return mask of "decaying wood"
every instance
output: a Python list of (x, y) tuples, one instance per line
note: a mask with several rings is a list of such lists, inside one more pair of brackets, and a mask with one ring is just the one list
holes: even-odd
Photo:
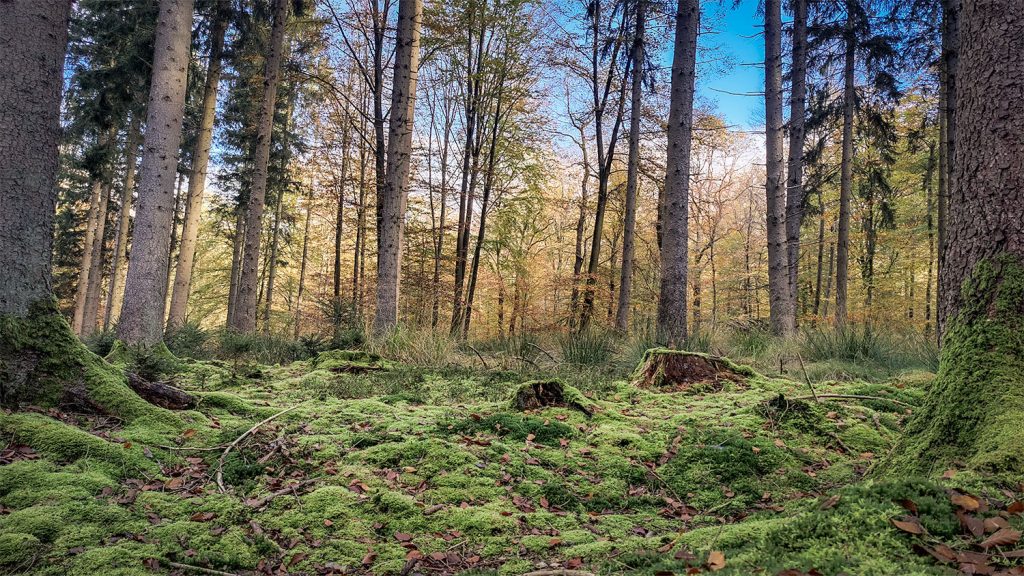
[(197, 404), (196, 397), (178, 388), (162, 382), (151, 382), (134, 373), (128, 373), (127, 380), (129, 387), (144, 399), (151, 403), (164, 408), (175, 410), (193, 409)]
[(565, 386), (559, 381), (555, 380), (528, 382), (521, 385), (517, 391), (514, 400), (514, 405), (519, 411), (535, 410), (545, 407), (570, 407), (581, 411), (588, 416), (592, 415), (592, 410), (588, 407), (567, 397)]
[(678, 391), (683, 391), (697, 384), (710, 384), (719, 385), (727, 381), (734, 382), (743, 382), (747, 376), (741, 373), (730, 363), (722, 358), (700, 354), (672, 350), (670, 351), (649, 351), (633, 380), (633, 385), (641, 388)]

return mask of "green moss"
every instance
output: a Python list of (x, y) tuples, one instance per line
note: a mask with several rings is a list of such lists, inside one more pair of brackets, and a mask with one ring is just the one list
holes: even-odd
[(170, 424), (181, 424), (173, 413), (148, 403), (127, 387), (122, 370), (109, 364), (88, 350), (74, 334), (54, 302), (50, 300), (35, 303), (25, 318), (4, 317), (0, 322), (0, 403), (14, 405), (21, 403), (32, 403), (45, 406), (55, 406), (67, 401), (78, 402), (85, 398), (94, 408), (128, 421), (144, 416), (162, 420)]
[(934, 473), (952, 466), (961, 466), (1011, 474), (1019, 478), (1024, 471), (1024, 436), (1021, 425), (1024, 420), (1024, 265), (1019, 257), (1005, 254), (980, 262), (963, 288), (961, 311), (948, 321), (938, 375), (928, 390), (925, 402), (908, 424), (903, 440), (883, 469), (898, 472)]
[(534, 443), (549, 445), (557, 445), (561, 439), (567, 439), (575, 436), (575, 431), (569, 426), (561, 422), (528, 415), (501, 412), (485, 416), (476, 415), (461, 419), (447, 422), (441, 421), (438, 426), (440, 431), (454, 434), (469, 435), (483, 433), (518, 441), (524, 441), (531, 435)]
[(359, 373), (374, 370), (380, 370), (388, 367), (387, 362), (379, 355), (357, 350), (330, 350), (319, 354), (309, 363), (318, 370), (324, 370), (338, 373), (351, 372)]
[(124, 369), (132, 371), (149, 380), (156, 380), (179, 373), (185, 369), (186, 363), (174, 355), (162, 341), (154, 346), (131, 346), (119, 340), (114, 343), (111, 350), (105, 358), (108, 363), (119, 366)]
[(40, 552), (41, 544), (39, 540), (34, 536), (30, 534), (12, 532), (0, 534), (0, 566), (9, 567), (15, 567), (21, 564), (26, 564), (34, 558)]
[(32, 447), (55, 461), (68, 463), (87, 458), (92, 461), (102, 462), (127, 474), (134, 474), (146, 470), (153, 470), (156, 466), (145, 457), (139, 447), (116, 444), (105, 440), (57, 420), (34, 413), (0, 415), (0, 431), (22, 443)]
[(199, 401), (197, 408), (202, 409), (212, 409), (211, 408), (224, 410), (232, 414), (243, 416), (266, 416), (274, 413), (278, 411), (277, 409), (265, 407), (257, 407), (237, 395), (225, 392), (207, 392), (203, 393), (198, 393)]
[[(695, 352), (665, 348), (653, 348), (646, 351), (630, 379), (635, 382), (642, 375), (644, 367), (654, 356), (663, 355), (681, 355), (696, 356), (708, 359), (712, 359), (726, 368), (742, 376), (753, 378), (764, 378), (752, 368), (748, 366), (736, 364), (728, 358), (715, 356), (700, 352)], [(655, 387), (659, 384), (660, 379), (656, 376), (653, 383)]]

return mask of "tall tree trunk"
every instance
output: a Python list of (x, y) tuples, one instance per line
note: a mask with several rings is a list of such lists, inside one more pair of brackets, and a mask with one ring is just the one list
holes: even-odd
[(684, 345), (687, 335), (687, 307), (686, 296), (688, 257), (688, 207), (692, 121), (697, 37), (699, 26), (699, 2), (695, 0), (678, 0), (675, 22), (675, 37), (669, 109), (667, 165), (665, 187), (665, 216), (661, 263), (661, 277), (657, 328), (658, 338), (673, 348)]
[(91, 180), (91, 191), (89, 203), (89, 208), (86, 219), (86, 228), (83, 241), (82, 256), (80, 260), (78, 279), (72, 323), (75, 333), (81, 335), (85, 316), (85, 307), (89, 282), (89, 275), (92, 268), (93, 246), (99, 222), (99, 208), (103, 191), (103, 182), (97, 174)]
[(306, 198), (306, 210), (305, 221), (303, 231), (303, 239), (299, 278), (295, 304), (294, 332), (293, 337), (297, 340), (301, 334), (302, 309), (306, 278), (308, 259), (309, 237), (310, 226), (313, 203), (313, 194), (311, 189)]
[(274, 293), (277, 271), (277, 263), (279, 250), (281, 221), (283, 216), (284, 196), (285, 189), (283, 187), (278, 194), (272, 227), (271, 240), (267, 262), (268, 268), (265, 295), (263, 302), (263, 332), (266, 336), (271, 333), (270, 326), (273, 304)]
[(340, 179), (337, 184), (338, 200), (337, 198), (334, 242), (333, 295), (336, 303), (341, 303), (341, 272), (344, 207), (345, 195), (345, 186), (347, 182), (349, 161), (348, 156), (351, 135), (351, 127), (346, 119), (342, 140), (342, 153)]
[(766, 139), (766, 217), (769, 288), (769, 305), (770, 325), (773, 333), (785, 336), (791, 335), (795, 330), (795, 303), (791, 297), (789, 277), (790, 266), (787, 253), (786, 191), (783, 185), (783, 118), (781, 38), (782, 34), (781, 11), (781, 0), (765, 0), (765, 69)]
[(84, 313), (81, 329), (81, 335), (87, 336), (95, 332), (99, 318), (99, 310), (102, 292), (103, 269), (107, 216), (108, 217), (109, 196), (111, 192), (110, 175), (108, 174), (103, 177), (104, 183), (101, 193), (96, 229), (91, 250), (90, 267), (88, 275), (88, 283), (85, 300)]
[(819, 185), (818, 189), (819, 221), (817, 240), (817, 259), (813, 313), (816, 319), (819, 316), (822, 299), (821, 291), (822, 287), (824, 250), (825, 227), (825, 219), (826, 217), (821, 188)]
[[(940, 94), (940, 125), (939, 180), (937, 222), (938, 241), (937, 252), (938, 256), (937, 273), (940, 278), (946, 265), (945, 260), (946, 255), (948, 210), (954, 166), (957, 121), (956, 112), (960, 41), (959, 36), (959, 22), (962, 0), (942, 0), (943, 15), (941, 33)], [(936, 334), (941, 344), (944, 320), (942, 303), (945, 299), (943, 282), (939, 281), (936, 288)]]
[(822, 309), (821, 316), (824, 318), (828, 316), (828, 312), (829, 304), (831, 300), (835, 265), (835, 243), (830, 243), (829, 246), (828, 269), (825, 291), (822, 303)]
[(853, 129), (856, 93), (855, 80), (855, 42), (853, 26), (853, 9), (849, 0), (847, 4), (844, 73), (843, 114), (840, 201), (838, 224), (836, 275), (836, 306), (834, 323), (837, 328), (844, 328), (847, 322), (850, 210), (853, 181)]
[(790, 307), (793, 312), (793, 324), (794, 330), (798, 323), (796, 312), (799, 293), (798, 268), (800, 257), (800, 232), (804, 214), (803, 168), (803, 153), (805, 137), (806, 79), (807, 51), (807, 34), (808, 0), (793, 0), (792, 7), (794, 15), (792, 34), (792, 57), (788, 163), (786, 185), (786, 234)]
[(230, 271), (226, 326), (232, 326), (237, 303), (238, 289), (241, 271), (242, 252), (245, 234), (245, 212), (244, 201), (240, 198), (235, 208), (235, 224), (232, 242), (232, 259)]
[(380, 198), (382, 221), (380, 233), (377, 273), (377, 293), (373, 331), (379, 335), (397, 324), (400, 286), (401, 252), (408, 192), (419, 56), (420, 28), (422, 17), (422, 0), (399, 0), (395, 62), (388, 144), (388, 160), (384, 196)]
[(1018, 105), (1024, 98), (1024, 60), (1016, 56), (1024, 53), (1024, 16), (1016, 0), (964, 0), (960, 17), (960, 63), (955, 94), (956, 143), (951, 160), (953, 170), (949, 190), (950, 207), (945, 262), (938, 275), (943, 294), (939, 314), (943, 335), (940, 370), (921, 408), (917, 409), (893, 458), (896, 469), (902, 472), (931, 474), (954, 463), (970, 469), (996, 470), (1018, 476), (1024, 471), (1021, 436), (1016, 431), (1024, 416), (1021, 376), (1024, 371), (1024, 270), (1024, 138), (1024, 110)]
[(366, 193), (367, 189), (366, 176), (366, 169), (368, 161), (366, 148), (361, 145), (360, 154), (359, 179), (359, 193), (357, 209), (356, 236), (356, 245), (354, 249), (354, 256), (352, 278), (352, 291), (353, 306), (357, 315), (361, 318), (363, 310), (363, 280), (365, 275), (366, 218)]
[(51, 279), (52, 236), (57, 190), (60, 97), (63, 84), (63, 68), (71, 3), (67, 0), (18, 0), (0, 3), (0, 85), (0, 151), (0, 203), (0, 281), (0, 314), (21, 318), (27, 316), (32, 305), (52, 298)]
[(268, 56), (265, 63), (262, 100), (258, 119), (252, 178), (247, 205), (245, 232), (241, 263), (241, 272), (232, 319), (231, 328), (244, 333), (255, 332), (258, 284), (258, 265), (263, 215), (268, 176), (269, 161), (275, 106), (284, 46), (285, 28), (288, 16), (289, 0), (273, 0), (273, 19)]
[(626, 191), (624, 210), (622, 262), (618, 303), (615, 318), (615, 330), (622, 334), (628, 330), (629, 312), (632, 288), (632, 278), (634, 265), (635, 243), (636, 199), (638, 184), (639, 145), (642, 98), (642, 80), (644, 61), (644, 45), (646, 0), (636, 0), (635, 26), (631, 58), (632, 64), (631, 109)]
[(436, 328), (439, 322), (440, 302), (441, 270), (447, 211), (448, 173), (448, 163), (452, 124), (450, 116), (446, 113), (444, 132), (440, 156), (441, 177), (439, 207), (440, 212), (435, 235), (434, 256), (434, 267), (432, 281), (433, 290), (432, 299), (431, 327)]
[(222, 69), (222, 59), (225, 35), (229, 23), (228, 0), (218, 0), (214, 8), (214, 19), (210, 34), (210, 52), (202, 103), (202, 112), (196, 140), (193, 151), (186, 205), (168, 319), (168, 328), (180, 326), (184, 323), (188, 298), (190, 293), (192, 272), (199, 230), (204, 192), (214, 128), (218, 90)]
[(125, 287), (125, 295), (117, 331), (118, 337), (129, 345), (153, 346), (161, 341), (163, 332), (168, 270), (167, 255), (170, 249), (170, 231), (173, 224), (174, 187), (178, 163), (189, 59), (192, 12), (192, 0), (161, 0), (156, 32), (153, 70), (140, 172), (139, 197), (133, 244)]
[[(183, 219), (183, 207), (185, 200), (183, 190), (185, 172), (179, 171), (177, 177), (177, 182), (174, 200), (171, 222), (170, 241), (167, 257), (168, 262), (165, 295), (171, 292), (173, 285), (174, 271), (176, 260), (176, 251), (178, 247), (178, 225)], [(164, 307), (166, 312), (170, 304), (169, 299), (165, 299)], [(166, 321), (167, 314), (164, 314)]]
[(127, 257), (132, 202), (134, 192), (138, 149), (141, 136), (138, 118), (133, 116), (129, 126), (125, 152), (125, 162), (126, 168), (119, 213), (119, 222), (113, 257), (103, 325), (105, 330), (111, 328), (114, 312), (120, 310), (122, 295), (120, 289), (123, 282), (124, 263)]
[(936, 146), (934, 142), (929, 142), (929, 153), (924, 180), (924, 185), (926, 200), (926, 221), (928, 244), (928, 262), (924, 313), (925, 317), (925, 326), (924, 330), (926, 335), (931, 335), (933, 330), (932, 317), (932, 303), (935, 256), (934, 213), (934, 197), (932, 185), (935, 168)]
[(583, 157), (581, 188), (581, 195), (579, 203), (579, 212), (575, 232), (575, 243), (571, 298), (570, 303), (570, 328), (576, 328), (579, 312), (579, 293), (582, 268), (585, 257), (584, 241), (588, 196), (588, 187), (591, 171), (588, 156), (586, 135), (582, 124), (579, 129), (580, 135), (580, 146)]

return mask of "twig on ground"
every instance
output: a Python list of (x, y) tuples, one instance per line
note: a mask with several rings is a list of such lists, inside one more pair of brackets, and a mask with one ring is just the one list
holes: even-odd
[(204, 574), (207, 574), (217, 576), (239, 576), (238, 574), (234, 573), (216, 570), (193, 565), (168, 561), (167, 564), (172, 567), (184, 570), (188, 570)]
[(263, 425), (299, 407), (303, 403), (299, 403), (275, 414), (257, 423), (230, 443), (224, 450), (218, 460), (216, 476), (216, 482), (219, 488), (220, 492), (227, 492), (223, 482), (223, 467), (226, 457), (233, 448)]
[(817, 394), (808, 375), (806, 368), (801, 355), (797, 352), (797, 357), (806, 382), (811, 392), (812, 396), (816, 402), (819, 402)]
[(918, 408), (915, 406), (895, 399), (875, 396), (844, 394), (819, 394), (815, 396), (801, 396), (792, 398), (795, 400), (804, 400), (825, 398), (834, 399), (847, 399), (866, 400), (885, 401), (910, 408)]
[(224, 449), (225, 445), (221, 443), (221, 445), (210, 447), (195, 447), (179, 446), (159, 445), (155, 445), (156, 448), (174, 451), (218, 451)]
[(567, 569), (550, 569), (546, 570), (539, 570), (523, 574), (522, 576), (597, 576), (593, 573), (584, 571)]
[(489, 367), (481, 352), (471, 345), (467, 343), (465, 345), (473, 351), (477, 356), (480, 360), (485, 370), (489, 370)]
[(280, 496), (291, 494), (297, 494), (298, 490), (303, 489), (316, 482), (316, 479), (307, 479), (296, 484), (292, 484), (271, 493), (263, 497), (248, 504), (252, 509), (261, 510), (267, 506), (272, 500)]

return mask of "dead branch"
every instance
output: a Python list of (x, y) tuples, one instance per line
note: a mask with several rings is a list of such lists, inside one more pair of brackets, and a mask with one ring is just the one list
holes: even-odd
[(263, 425), (299, 407), (303, 403), (299, 403), (275, 414), (257, 423), (230, 443), (224, 450), (218, 460), (216, 479), (220, 492), (227, 492), (223, 482), (223, 467), (225, 459), (229, 453), (233, 448)]

